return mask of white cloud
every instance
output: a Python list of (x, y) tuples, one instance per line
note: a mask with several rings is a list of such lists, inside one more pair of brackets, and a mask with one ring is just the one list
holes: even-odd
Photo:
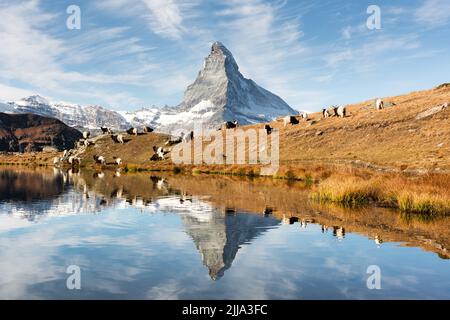
[(143, 2), (148, 9), (152, 13), (148, 20), (149, 23), (153, 31), (157, 34), (166, 36), (170, 38), (179, 39), (186, 30), (182, 25), (183, 19), (180, 9), (177, 4), (174, 0), (144, 0)]
[(0, 82), (0, 101), (4, 101), (6, 102), (18, 100), (24, 97), (29, 96), (34, 94), (34, 92), (29, 90), (24, 89), (2, 84)]
[(107, 0), (96, 3), (100, 8), (131, 16), (138, 17), (146, 22), (152, 32), (164, 38), (175, 40), (179, 40), (190, 31), (185, 25), (186, 19), (190, 19), (196, 16), (195, 11), (196, 6), (199, 4), (200, 0), (115, 0), (111, 1)]
[[(414, 34), (409, 34), (398, 36), (390, 36), (383, 34), (375, 37), (371, 36), (360, 43), (335, 50), (333, 53), (325, 55), (324, 59), (328, 66), (334, 69), (345, 67), (345, 72), (355, 71), (362, 72), (373, 71), (375, 66), (382, 61), (384, 62), (388, 61), (392, 62), (396, 59), (401, 59), (405, 52), (409, 52), (419, 49), (421, 45), (418, 35)], [(392, 54), (402, 52), (402, 55)], [(350, 66), (348, 66), (348, 61), (352, 62)]]
[(350, 39), (351, 37), (351, 33), (352, 29), (351, 26), (347, 26), (341, 30), (342, 37), (345, 39)]
[(346, 49), (344, 50), (335, 52), (324, 57), (326, 61), (328, 66), (335, 67), (336, 67), (341, 63), (345, 61), (351, 60), (354, 57), (353, 52), (351, 49)]
[[(121, 27), (105, 29), (94, 28), (70, 39), (59, 38), (49, 33), (50, 27), (56, 16), (43, 12), (40, 8), (40, 1), (34, 0), (0, 7), (0, 62), (0, 99), (9, 100), (16, 100), (20, 94), (38, 93), (49, 97), (56, 96), (66, 93), (70, 98), (74, 97), (94, 98), (97, 102), (117, 105), (121, 103), (129, 103), (138, 100), (124, 92), (118, 93), (109, 89), (106, 85), (119, 84), (142, 86), (149, 77), (148, 71), (157, 68), (156, 64), (149, 63), (146, 58), (153, 48), (141, 45), (139, 39), (135, 37), (126, 37), (127, 28)], [(89, 62), (106, 62), (111, 70), (115, 65), (120, 66), (120, 73), (102, 73), (100, 68), (94, 74), (74, 67)], [(133, 63), (126, 64), (121, 61), (124, 56), (133, 57)], [(30, 89), (24, 90), (11, 83), (21, 83)], [(101, 87), (94, 90), (93, 84)]]
[(415, 18), (420, 22), (432, 26), (438, 26), (449, 23), (450, 19), (450, 2), (447, 0), (425, 0), (422, 5), (422, 6), (417, 9), (415, 13)]

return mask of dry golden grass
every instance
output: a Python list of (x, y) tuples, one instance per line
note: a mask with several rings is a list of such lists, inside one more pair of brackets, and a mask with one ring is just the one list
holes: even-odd
[(330, 177), (320, 182), (314, 189), (311, 194), (311, 198), (318, 201), (339, 203), (348, 206), (354, 206), (364, 204), (371, 202), (376, 204), (398, 208), (403, 212), (429, 214), (436, 214), (443, 215), (450, 214), (450, 175), (429, 175), (418, 177), (411, 177), (401, 174), (384, 174), (374, 173), (369, 177), (363, 178), (352, 175), (335, 173)]
[[(371, 165), (390, 168), (398, 170), (450, 170), (450, 112), (449, 108), (427, 119), (417, 120), (416, 116), (420, 113), (433, 107), (450, 101), (450, 87), (410, 93), (402, 96), (386, 98), (385, 101), (397, 105), (377, 112), (372, 106), (373, 101), (368, 101), (361, 103), (347, 106), (351, 116), (344, 119), (333, 118), (321, 119), (321, 113), (311, 114), (312, 121), (307, 122), (303, 121), (297, 126), (283, 127), (282, 123), (272, 123), (275, 127), (280, 129), (280, 154), (281, 164), (296, 164), (314, 161), (323, 161), (327, 163), (354, 163), (362, 165)], [(320, 131), (322, 135), (315, 135)]]
[(319, 183), (319, 184), (311, 194), (311, 198), (319, 201), (340, 203), (346, 206), (356, 206), (368, 203), (369, 202), (375, 202), (380, 200), (380, 189), (379, 184), (372, 180), (366, 180), (356, 177), (345, 177), (344, 179), (341, 177), (333, 176)]
[(6, 165), (25, 166), (29, 167), (40, 166), (49, 166), (53, 164), (53, 160), (55, 156), (60, 156), (60, 153), (56, 152), (32, 152), (30, 153), (6, 153), (0, 154), (0, 165)]

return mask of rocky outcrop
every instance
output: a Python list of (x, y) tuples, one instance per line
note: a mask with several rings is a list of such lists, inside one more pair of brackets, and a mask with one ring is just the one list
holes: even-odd
[(448, 108), (448, 103), (445, 103), (445, 104), (434, 107), (427, 110), (417, 115), (416, 119), (419, 120), (427, 118), (432, 116)]
[(82, 135), (79, 131), (66, 125), (57, 119), (49, 118), (33, 114), (10, 114), (0, 113), (0, 151), (17, 152), (40, 151), (46, 146), (50, 146), (60, 150), (73, 148), (76, 140), (80, 139)]

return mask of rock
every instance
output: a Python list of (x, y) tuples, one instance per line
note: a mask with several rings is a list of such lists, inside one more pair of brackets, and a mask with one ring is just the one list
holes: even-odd
[(448, 108), (448, 103), (445, 103), (445, 104), (434, 107), (427, 110), (423, 112), (418, 114), (416, 117), (417, 120), (420, 120), (425, 118), (430, 117)]

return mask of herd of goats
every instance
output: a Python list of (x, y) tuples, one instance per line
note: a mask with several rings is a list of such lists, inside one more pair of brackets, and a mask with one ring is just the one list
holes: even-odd
[[(83, 148), (85, 149), (91, 145), (96, 144), (90, 138), (91, 135), (89, 131), (85, 131), (81, 140), (77, 141), (75, 149), (69, 150), (64, 150), (63, 157), (55, 157), (53, 162), (55, 166), (62, 163), (66, 163), (72, 166), (79, 166), (81, 162), (78, 151)], [(189, 142), (194, 139), (194, 131), (187, 134), (183, 133), (179, 136), (171, 136), (165, 143), (166, 148), (153, 146), (154, 153), (149, 160), (156, 161), (165, 160), (166, 155), (171, 152), (169, 147), (184, 142)], [(322, 118), (336, 117), (345, 118), (347, 115), (347, 108), (344, 106), (334, 106), (322, 110)], [(101, 131), (103, 135), (110, 135), (112, 140), (116, 143), (121, 144), (126, 143), (125, 134), (115, 134), (110, 128), (100, 127)], [(142, 133), (139, 133), (137, 128), (131, 128), (126, 131), (127, 135), (151, 134), (155, 129), (144, 125)], [(290, 124), (297, 125), (300, 121), (298, 116), (286, 116), (281, 118), (285, 127)], [(224, 122), (218, 130), (234, 129), (240, 126), (237, 120)], [(94, 155), (93, 158), (96, 164), (103, 165), (107, 164), (105, 157), (101, 155)], [(375, 106), (376, 110), (380, 110), (384, 109), (384, 101), (381, 99), (375, 99)], [(113, 164), (119, 167), (122, 163), (122, 159), (118, 157), (113, 157)], [(265, 123), (265, 130), (268, 136), (271, 134), (274, 128)], [(309, 115), (306, 113), (302, 113), (299, 118), (309, 121)]]

